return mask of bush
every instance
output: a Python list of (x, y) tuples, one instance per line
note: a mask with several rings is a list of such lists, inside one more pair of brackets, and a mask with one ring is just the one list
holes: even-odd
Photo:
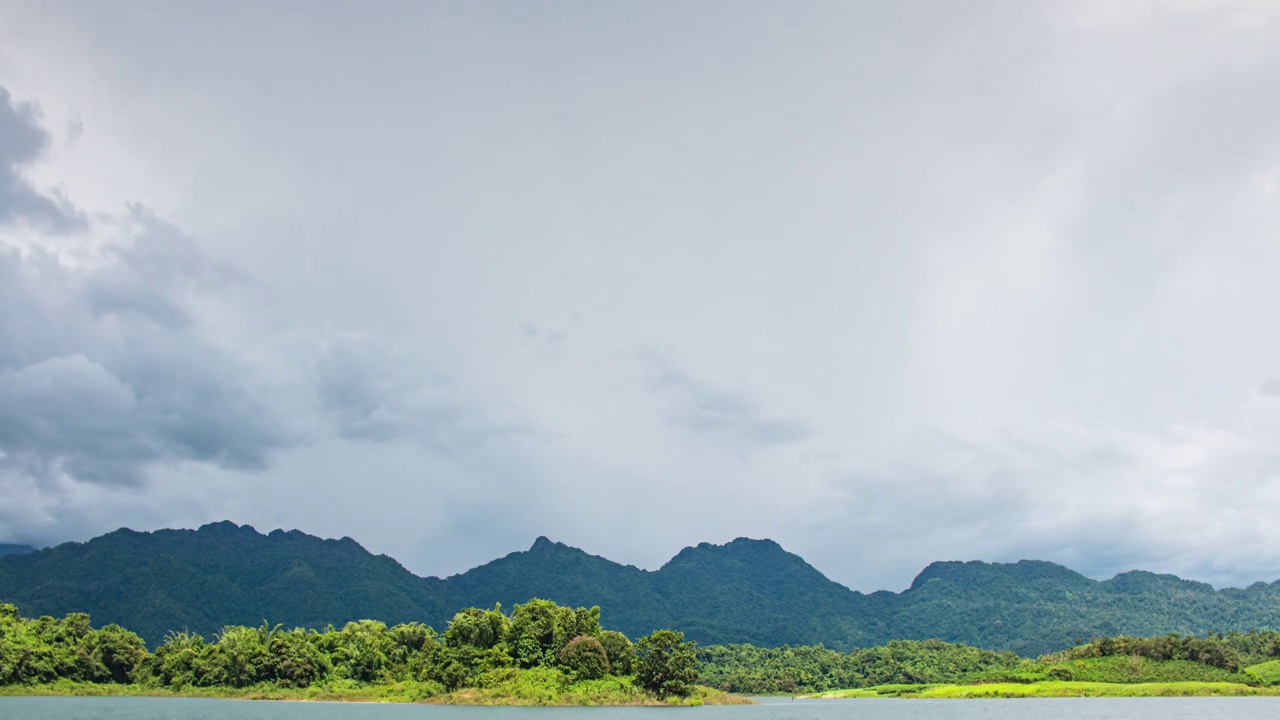
[(1265, 687), (1280, 685), (1280, 660), (1274, 660), (1254, 665), (1246, 668), (1244, 672), (1256, 682)]
[(1052, 668), (1048, 671), (1046, 676), (1048, 680), (1059, 681), (1070, 681), (1074, 679), (1074, 675), (1070, 668), (1058, 666)]
[(560, 665), (571, 673), (574, 679), (600, 679), (609, 673), (610, 665), (606, 649), (597, 638), (589, 636), (579, 636), (574, 638), (560, 651), (558, 659)]

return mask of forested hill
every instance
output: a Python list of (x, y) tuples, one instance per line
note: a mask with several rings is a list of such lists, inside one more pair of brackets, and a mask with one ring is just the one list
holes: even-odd
[(263, 533), (224, 521), (193, 530), (117, 531), (83, 543), (69, 543), (32, 553), (0, 557), (0, 602), (14, 602), (25, 616), (87, 611), (97, 624), (117, 623), (138, 632), (153, 645), (169, 631), (187, 629), (211, 636), (224, 625), (275, 624), (316, 627), (370, 617), (390, 623), (421, 621), (442, 629), (456, 610), (470, 606), (512, 605), (536, 596), (573, 606), (602, 606), (611, 627), (635, 637), (663, 627), (676, 627), (701, 644), (749, 643), (764, 646), (822, 643), (837, 650), (874, 646), (893, 639), (939, 639), (1031, 655), (1069, 647), (1078, 639), (1099, 635), (1144, 635), (1280, 628), (1280, 582), (1223, 591), (1172, 576), (1133, 571), (1099, 583), (1053, 563), (1029, 561), (1008, 564), (943, 562), (930, 565), (901, 593), (860, 594), (835, 583), (773, 541), (741, 539), (720, 546), (705, 544), (685, 549), (655, 572), (623, 565), (541, 537), (530, 547), (448, 579), (417, 577), (389, 557), (372, 555), (352, 539), (325, 540), (296, 531)]
[(36, 548), (25, 545), (0, 543), (0, 556), (30, 554), (36, 552)]

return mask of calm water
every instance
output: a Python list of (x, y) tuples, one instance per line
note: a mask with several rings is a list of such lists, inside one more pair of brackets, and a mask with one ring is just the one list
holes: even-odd
[(1273, 720), (1280, 717), (1280, 698), (1189, 698), (957, 700), (915, 700), (871, 699), (810, 701), (768, 700), (757, 706), (682, 708), (504, 708), (263, 702), (222, 700), (133, 698), (0, 698), (0, 720), (357, 720), (551, 720), (556, 717), (577, 720), (629, 720), (671, 716), (689, 720), (830, 720), (842, 719), (877, 720), (1197, 720), (1208, 718), (1230, 718), (1234, 720)]

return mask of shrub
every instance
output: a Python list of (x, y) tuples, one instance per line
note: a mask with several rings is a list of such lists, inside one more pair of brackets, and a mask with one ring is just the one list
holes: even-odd
[(1073, 672), (1067, 667), (1058, 666), (1050, 669), (1047, 673), (1047, 679), (1057, 681), (1069, 681), (1073, 680), (1074, 676)]
[(560, 665), (570, 672), (575, 679), (600, 679), (609, 673), (610, 666), (607, 651), (598, 638), (590, 636), (579, 636), (574, 638), (560, 651), (558, 659)]

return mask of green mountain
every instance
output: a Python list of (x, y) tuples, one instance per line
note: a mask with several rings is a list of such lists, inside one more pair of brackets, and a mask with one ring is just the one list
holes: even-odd
[(738, 643), (771, 646), (821, 643), (842, 650), (881, 644), (892, 639), (938, 639), (1033, 655), (1069, 647), (1078, 639), (1099, 635), (1144, 635), (1280, 628), (1280, 582), (1216, 591), (1211, 586), (1166, 575), (1132, 571), (1100, 583), (1053, 563), (1028, 560), (1015, 563), (939, 562), (926, 567), (905, 592), (861, 594), (836, 583), (773, 541), (740, 538), (724, 545), (701, 544), (683, 550), (655, 572), (624, 565), (539, 537), (531, 547), (446, 579), (417, 577), (389, 557), (372, 555), (350, 538), (325, 540), (296, 531), (263, 533), (224, 521), (192, 530), (116, 531), (83, 543), (68, 543), (33, 553), (0, 557), (0, 602), (14, 602), (26, 616), (85, 611), (99, 624), (116, 623), (137, 631), (152, 645), (170, 631), (188, 629), (210, 636), (225, 624), (256, 625), (265, 619), (288, 626), (321, 627), (367, 617), (396, 623), (420, 620), (443, 630), (457, 608), (510, 606), (536, 596), (573, 606), (601, 605), (608, 625), (635, 637), (666, 626), (680, 629), (703, 645)]
[(895, 603), (895, 629), (902, 638), (919, 639), (931, 636), (993, 649), (1007, 649), (1029, 656), (1069, 647), (1079, 640), (1102, 635), (1155, 636), (1174, 632), (1201, 635), (1210, 631), (1280, 629), (1280, 583), (1256, 583), (1246, 590), (1232, 589), (1217, 591), (1208, 584), (1140, 571), (1129, 572), (1099, 583), (1054, 563), (1026, 560), (1008, 564), (969, 562), (934, 563), (925, 569)]
[(27, 545), (0, 543), (0, 556), (13, 555), (21, 555), (30, 554), (36, 552), (36, 548)]
[(257, 625), (265, 618), (291, 626), (321, 627), (366, 617), (395, 622), (450, 616), (453, 608), (444, 605), (437, 578), (420, 579), (386, 556), (373, 556), (352, 539), (325, 540), (296, 531), (260, 534), (251, 527), (222, 522), (191, 530), (164, 530), (148, 533), (122, 529), (83, 543), (67, 543), (32, 554), (0, 558), (0, 597), (16, 604), (27, 616), (60, 615), (75, 611), (88, 612), (97, 624), (117, 623), (137, 632), (153, 646), (168, 632), (189, 629), (209, 636), (225, 625)]

